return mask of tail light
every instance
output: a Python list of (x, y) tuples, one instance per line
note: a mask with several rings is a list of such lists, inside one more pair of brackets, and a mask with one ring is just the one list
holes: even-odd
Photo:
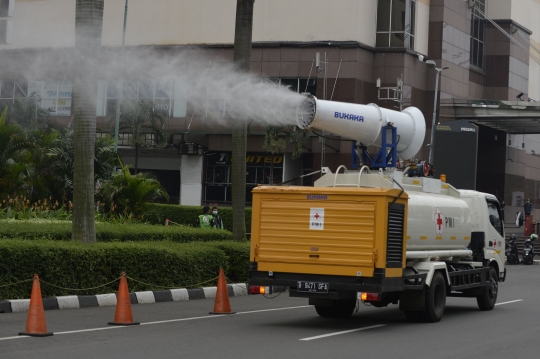
[(362, 292), (360, 296), (360, 299), (363, 301), (368, 302), (379, 301), (380, 299), (380, 294), (378, 293), (372, 293)]
[(251, 285), (253, 286), (249, 286), (249, 294), (271, 294), (271, 287), (267, 286), (257, 286)]

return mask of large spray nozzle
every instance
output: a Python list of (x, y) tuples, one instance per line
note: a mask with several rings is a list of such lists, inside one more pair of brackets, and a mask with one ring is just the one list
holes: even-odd
[(304, 129), (308, 128), (311, 124), (315, 116), (316, 110), (316, 99), (313, 95), (308, 95), (302, 103), (297, 109), (297, 116), (296, 120), (298, 128)]
[(381, 130), (383, 126), (391, 126), (396, 127), (399, 137), (397, 152), (402, 159), (409, 159), (416, 155), (422, 146), (426, 129), (425, 120), (420, 110), (414, 107), (409, 107), (401, 112), (381, 108), (375, 104), (364, 105), (320, 100), (310, 94), (297, 109), (296, 118), (297, 126), (303, 129), (316, 129), (332, 133), (355, 141), (366, 146), (370, 145), (381, 146)]

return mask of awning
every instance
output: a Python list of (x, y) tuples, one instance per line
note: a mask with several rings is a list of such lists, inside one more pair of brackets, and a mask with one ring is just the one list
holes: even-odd
[(540, 102), (516, 101), (476, 100), (448, 99), (450, 100), (441, 100), (440, 107), (440, 115), (442, 119), (446, 118), (467, 120), (478, 125), (482, 125), (503, 131), (512, 134), (540, 134)]

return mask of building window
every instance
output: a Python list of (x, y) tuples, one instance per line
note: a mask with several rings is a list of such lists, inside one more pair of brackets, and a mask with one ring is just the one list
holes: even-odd
[(104, 80), (98, 82), (97, 106), (96, 113), (97, 116), (113, 116), (116, 110), (116, 106), (120, 93), (122, 94), (122, 99), (137, 99), (141, 101), (148, 101), (154, 103), (154, 109), (162, 112), (165, 117), (186, 117), (187, 101), (187, 91), (185, 83), (181, 78), (174, 80), (164, 80), (160, 81), (148, 80), (129, 80), (125, 81), (113, 80), (104, 81)]
[(414, 34), (416, 11), (416, 0), (378, 0), (377, 20), (376, 47), (402, 47), (414, 49)]
[(484, 46), (485, 27), (485, 23), (483, 15), (481, 15), (485, 13), (485, 0), (476, 0), (475, 5), (472, 9), (471, 27), (470, 56), (470, 64), (479, 68), (483, 68)]
[(118, 145), (121, 146), (131, 146), (132, 144), (132, 134), (126, 133), (119, 133), (118, 141)]
[(45, 110), (52, 116), (71, 116), (72, 92), (72, 85), (71, 81), (28, 81), (28, 97), (32, 97), (36, 99), (36, 104), (41, 108)]

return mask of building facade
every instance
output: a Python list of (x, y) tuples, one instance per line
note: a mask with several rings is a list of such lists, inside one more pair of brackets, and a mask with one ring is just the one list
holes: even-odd
[[(495, 194), (507, 203), (507, 214), (520, 207), (524, 197), (540, 202), (540, 135), (540, 127), (535, 126), (540, 96), (540, 24), (536, 19), (540, 14), (540, 0), (257, 0), (255, 4), (251, 73), (253, 77), (296, 92), (310, 92), (320, 98), (363, 104), (372, 103), (392, 109), (416, 106), (422, 111), (426, 119), (427, 132), (423, 149), (414, 157), (424, 160), (428, 159), (435, 91), (436, 71), (418, 58), (419, 54), (435, 62), (441, 70), (435, 124), (464, 119), (478, 126), (477, 151), (456, 161), (476, 160), (475, 189)], [(175, 201), (194, 204), (205, 202), (230, 203), (230, 167), (231, 140), (226, 101), (209, 95), (203, 108), (194, 109), (189, 99), (190, 89), (172, 74), (170, 79), (154, 79), (138, 71), (121, 77), (105, 73), (98, 83), (98, 127), (101, 133), (110, 133), (114, 105), (119, 98), (129, 97), (149, 101), (168, 117), (166, 130), (169, 135), (169, 148), (152, 149), (152, 134), (145, 135), (149, 146), (140, 151), (139, 169), (155, 171)], [(50, 112), (56, 126), (68, 126), (73, 115), (69, 57), (75, 38), (75, 2), (67, 0), (1, 0), (0, 12), (0, 100), (3, 106), (19, 98), (29, 98)], [(232, 62), (236, 0), (198, 0), (156, 1), (130, 0), (125, 37), (125, 50), (130, 59), (142, 59), (149, 50), (172, 58), (195, 50), (204, 52), (206, 60), (227, 63)], [(350, 166), (352, 159), (352, 141), (327, 134), (323, 140), (314, 133), (304, 145), (303, 155), (293, 161), (291, 145), (281, 154), (271, 154), (263, 149), (264, 126), (255, 124), (250, 127), (248, 143), (248, 191), (258, 183), (281, 182), (318, 170), (324, 165), (334, 170), (341, 164)], [(125, 0), (109, 0), (105, 2), (102, 42), (104, 61), (121, 51)], [(121, 133), (119, 145), (125, 162), (132, 163), (135, 155), (129, 145), (129, 133)], [(377, 88), (395, 87), (399, 77), (403, 81), (398, 101), (390, 100)], [(195, 155), (182, 155), (182, 146), (200, 146)], [(317, 52), (326, 62), (319, 68), (314, 67)], [(313, 179), (305, 178), (295, 184), (311, 184)], [(444, 151), (457, 151), (450, 141)], [(151, 71), (153, 65), (150, 61), (144, 65)]]

